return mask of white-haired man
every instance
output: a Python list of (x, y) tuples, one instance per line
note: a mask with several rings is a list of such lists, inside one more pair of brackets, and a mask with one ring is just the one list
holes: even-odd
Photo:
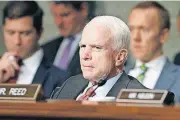
[(124, 64), (126, 60), (128, 54), (128, 50), (127, 50), (130, 37), (130, 33), (129, 29), (125, 23), (118, 18), (111, 16), (98, 16), (91, 20), (85, 27), (82, 34), (82, 38), (79, 44), (80, 48), (80, 60), (82, 72), (82, 75), (74, 76), (70, 78), (59, 88), (57, 88), (52, 96), (53, 99), (70, 99), (83, 100), (87, 100), (91, 97), (99, 97), (112, 96), (117, 97), (119, 91), (123, 88), (131, 88), (144, 89), (145, 87), (139, 82), (135, 79), (131, 77), (131, 79), (123, 70)]

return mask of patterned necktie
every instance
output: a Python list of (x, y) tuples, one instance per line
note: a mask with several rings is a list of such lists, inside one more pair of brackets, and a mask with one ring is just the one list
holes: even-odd
[(137, 79), (142, 83), (144, 79), (145, 75), (145, 73), (146, 73), (148, 69), (146, 65), (144, 64), (143, 63), (140, 67), (140, 68), (142, 71), (142, 73), (138, 75)]
[[(85, 94), (78, 98), (77, 100), (79, 101), (88, 100), (89, 97), (92, 97), (96, 95), (95, 90), (96, 90), (98, 86), (96, 87), (94, 86), (98, 84), (96, 84), (91, 87), (89, 88), (88, 89)], [(95, 87), (95, 88), (94, 89), (94, 87)]]
[(69, 37), (67, 46), (65, 48), (63, 52), (59, 62), (58, 67), (64, 70), (66, 70), (68, 66), (68, 62), (70, 55), (71, 46), (74, 40), (74, 37)]

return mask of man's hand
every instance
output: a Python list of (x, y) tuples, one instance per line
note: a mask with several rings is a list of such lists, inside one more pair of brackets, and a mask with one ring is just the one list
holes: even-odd
[(17, 56), (17, 54), (12, 52), (8, 52), (4, 53), (0, 60), (0, 83), (5, 82), (10, 78), (15, 76), (17, 71), (19, 71), (20, 67), (18, 64), (18, 60), (13, 56)]

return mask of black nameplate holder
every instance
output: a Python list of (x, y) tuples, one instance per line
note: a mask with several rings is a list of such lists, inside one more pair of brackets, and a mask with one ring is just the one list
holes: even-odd
[(169, 105), (174, 104), (174, 93), (171, 92), (166, 90), (156, 90), (140, 89), (122, 89), (119, 94), (116, 100), (117, 102), (128, 103), (132, 103), (153, 104), (160, 104)]
[(12, 84), (0, 84), (0, 101), (5, 101), (3, 100), (12, 101), (36, 101), (40, 99), (42, 95), (41, 89), (41, 85), (39, 84), (24, 85)]

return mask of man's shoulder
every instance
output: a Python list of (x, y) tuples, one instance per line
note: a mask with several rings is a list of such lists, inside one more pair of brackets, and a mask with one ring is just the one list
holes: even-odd
[(56, 37), (52, 39), (47, 42), (46, 42), (40, 46), (43, 48), (47, 48), (45, 47), (53, 46), (57, 45), (61, 43), (63, 39), (63, 37), (58, 37), (60, 36)]
[(148, 89), (146, 87), (135, 78), (132, 76), (128, 75), (129, 81), (129, 82), (127, 86), (127, 88), (134, 89)]
[(42, 62), (41, 60), (41, 64), (40, 65), (45, 68), (46, 68), (46, 72), (47, 71), (49, 76), (53, 77), (53, 79), (60, 79), (65, 81), (66, 79), (70, 77), (70, 74), (66, 71), (60, 69), (54, 65), (50, 62), (48, 60), (44, 55)]
[(67, 81), (72, 83), (76, 83), (75, 84), (79, 82), (86, 80), (85, 79), (82, 74), (77, 74), (79, 75), (76, 75), (69, 77)]
[(168, 61), (167, 61), (163, 69), (165, 71), (172, 71), (173, 73), (176, 72), (180, 73), (180, 66)]

